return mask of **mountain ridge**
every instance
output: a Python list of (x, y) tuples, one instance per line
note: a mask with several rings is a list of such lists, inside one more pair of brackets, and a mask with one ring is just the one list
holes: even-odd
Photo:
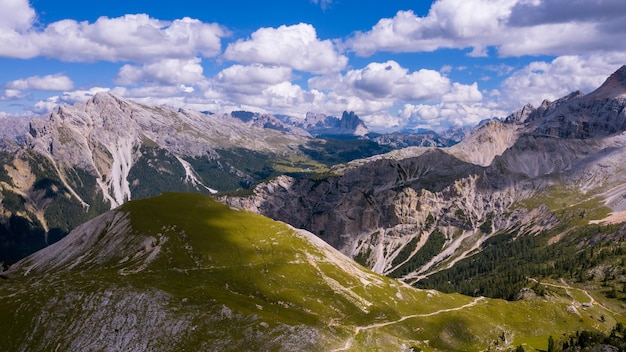
[[(626, 101), (619, 95), (614, 98), (593, 98), (575, 92), (554, 102), (545, 101), (536, 109), (528, 105), (502, 121), (492, 120), (478, 127), (460, 143), (452, 147), (438, 149), (441, 155), (430, 159), (425, 156), (433, 151), (428, 148), (410, 148), (356, 161), (335, 169), (329, 177), (310, 181), (282, 177), (280, 181), (258, 185), (251, 196), (222, 198), (226, 202), (281, 220), (312, 231), (348, 255), (377, 272), (395, 276), (414, 284), (429, 276), (453, 268), (455, 264), (481, 253), (490, 239), (504, 233), (513, 233), (511, 242), (520, 235), (547, 233), (569, 225), (571, 231), (588, 223), (606, 221), (608, 214), (623, 211), (623, 202), (617, 200), (624, 195), (626, 142), (623, 122), (626, 117)], [(574, 202), (571, 207), (564, 203), (557, 204), (545, 198), (544, 194), (564, 194), (564, 198)], [(380, 183), (388, 185), (383, 188), (373, 186), (353, 187), (358, 178), (361, 174), (374, 185)], [(616, 77), (622, 77), (624, 66), (596, 91), (602, 93), (608, 83), (615, 90)], [(572, 212), (580, 204), (585, 204), (586, 210), (580, 210), (580, 221), (558, 215)], [(465, 165), (447, 176), (431, 174), (426, 170), (453, 170), (452, 165)], [(434, 252), (424, 253), (436, 243), (440, 243)], [(315, 200), (310, 204), (303, 201), (304, 197)], [(367, 221), (357, 214), (366, 214)], [(544, 206), (541, 202), (555, 205)]]
[[(212, 114), (165, 106), (148, 106), (117, 97), (108, 92), (102, 92), (81, 104), (58, 106), (47, 115), (26, 119), (0, 119), (0, 126), (11, 124), (0, 132), (0, 160), (4, 166), (0, 170), (0, 261), (13, 261), (59, 239), (76, 226), (108, 209), (116, 207), (131, 199), (153, 196), (165, 191), (175, 191), (208, 193), (227, 192), (245, 189), (262, 180), (284, 174), (305, 174), (325, 172), (335, 164), (382, 153), (395, 148), (364, 135), (368, 130), (356, 114), (345, 112), (340, 119), (331, 116), (310, 114), (308, 123), (289, 117), (240, 111), (227, 114)], [(303, 128), (308, 128), (320, 138), (315, 138)]]
[[(623, 125), (626, 104), (621, 96), (605, 98), (607, 87), (614, 92), (622, 82), (622, 68), (597, 90), (602, 98), (575, 92), (553, 102), (544, 101), (540, 107), (527, 106), (503, 120), (493, 119), (482, 123), (463, 141), (450, 148), (413, 147), (380, 154), (380, 147), (365, 139), (315, 139), (274, 130), (251, 127), (240, 120), (254, 121), (256, 114), (215, 115), (163, 107), (148, 107), (103, 93), (84, 105), (60, 107), (46, 118), (33, 121), (25, 143), (33, 149), (20, 151), (17, 157), (2, 154), (8, 165), (1, 174), (2, 206), (11, 205), (0, 232), (3, 237), (37, 233), (47, 245), (85, 220), (135, 196), (148, 197), (168, 190), (212, 193), (217, 182), (249, 186), (264, 179), (270, 179), (248, 191), (248, 196), (222, 195), (222, 200), (314, 232), (346, 254), (378, 272), (403, 278), (410, 282), (453, 268), (455, 264), (481, 253), (487, 241), (507, 231), (528, 234), (556, 230), (570, 220), (574, 227), (607, 219), (608, 214), (622, 211), (624, 137), (617, 129)], [(576, 204), (587, 204), (591, 209), (581, 211), (581, 221), (559, 218), (557, 211), (568, 213), (572, 207), (541, 206), (546, 193), (563, 193)], [(359, 126), (357, 116), (346, 116), (346, 126)], [(424, 254), (425, 248), (439, 247), (434, 253)], [(202, 130), (218, 129), (213, 135), (198, 132)], [(373, 156), (358, 160), (366, 153)]]
[[(417, 289), (367, 270), (341, 254), (312, 234), (266, 218), (218, 203), (207, 195), (168, 193), (154, 198), (131, 201), (94, 219), (74, 230), (69, 236), (13, 265), (0, 281), (0, 302), (3, 308), (0, 325), (4, 332), (0, 345), (3, 350), (94, 349), (120, 348), (138, 351), (164, 351), (173, 349), (223, 351), (257, 350), (356, 351), (373, 349), (402, 350), (411, 349), (461, 351), (495, 348), (508, 349), (524, 344), (532, 348), (544, 348), (550, 335), (558, 336), (581, 327), (608, 332), (615, 321), (612, 312), (598, 303), (586, 307), (564, 295), (556, 295), (550, 299), (530, 299), (513, 303)], [(550, 319), (534, 319), (549, 313)]]

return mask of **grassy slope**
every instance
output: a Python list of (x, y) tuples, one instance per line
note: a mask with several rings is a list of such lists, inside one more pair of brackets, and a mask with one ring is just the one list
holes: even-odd
[[(125, 236), (129, 245), (111, 253), (95, 250), (79, 260), (96, 259), (102, 264), (81, 267), (74, 258), (61, 269), (23, 274), (33, 259), (27, 259), (6, 279), (0, 279), (0, 350), (24, 350), (104, 348), (114, 346), (132, 346), (136, 349), (169, 350), (175, 345), (177, 350), (397, 350), (402, 346), (417, 346), (425, 350), (482, 350), (492, 346), (512, 346), (524, 343), (537, 348), (546, 348), (548, 335), (558, 336), (583, 328), (608, 330), (621, 317), (595, 305), (584, 310), (577, 308), (578, 315), (567, 311), (573, 300), (565, 295), (516, 303), (418, 290), (372, 273), (348, 260), (327, 246), (316, 245), (305, 235), (285, 225), (257, 215), (231, 209), (203, 195), (185, 194), (165, 194), (156, 198), (129, 202), (117, 211), (130, 214), (130, 231), (99, 233), (95, 247), (106, 242), (108, 236)], [(159, 253), (148, 260), (155, 251), (137, 250), (148, 236), (158, 239)], [(57, 244), (64, 246), (71, 236)]]

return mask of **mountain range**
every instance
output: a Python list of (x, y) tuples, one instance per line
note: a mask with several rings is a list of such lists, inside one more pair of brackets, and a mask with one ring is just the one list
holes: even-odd
[[(545, 101), (537, 108), (528, 105), (502, 120), (494, 119), (482, 124), (460, 143), (448, 148), (407, 148), (335, 166), (324, 177), (296, 178), (284, 175), (256, 186), (252, 195), (220, 198), (225, 202), (311, 231), (347, 255), (379, 273), (396, 277), (415, 285), (427, 285), (431, 276), (458, 283), (461, 278), (450, 274), (456, 265), (481, 259), (480, 253), (495, 242), (507, 247), (521, 236), (540, 237), (544, 244), (567, 240), (589, 242), (591, 238), (581, 238), (573, 233), (591, 223), (605, 225), (622, 222), (626, 209), (626, 96), (626, 66), (607, 78), (603, 85), (588, 95), (576, 92), (553, 102)], [(464, 293), (487, 294), (491, 288), (475, 278)], [(610, 229), (597, 229), (607, 235), (623, 240), (623, 235)], [(525, 284), (523, 275), (518, 275), (514, 288), (519, 289)], [(511, 297), (516, 293), (512, 290), (504, 296)]]
[[(59, 107), (47, 115), (27, 120), (3, 119), (0, 148), (0, 261), (10, 266), (1, 279), (3, 350), (95, 350), (127, 346), (134, 350), (166, 350), (174, 344), (190, 350), (416, 350), (510, 350), (516, 346), (545, 349), (550, 336), (571, 344), (568, 335), (584, 329), (608, 333), (612, 327), (626, 322), (626, 268), (626, 69), (624, 65), (591, 94), (575, 92), (555, 101), (545, 101), (538, 107), (527, 105), (505, 118), (485, 120), (470, 132), (459, 130), (438, 134), (428, 130), (379, 135), (370, 132), (354, 113), (345, 112), (341, 118), (311, 113), (304, 119), (239, 111), (221, 115), (166, 107), (151, 107), (101, 92), (83, 104)], [(623, 338), (620, 327), (611, 335)]]
[[(303, 119), (287, 116), (238, 111), (221, 115), (166, 107), (152, 107), (125, 100), (107, 93), (100, 93), (83, 104), (60, 106), (47, 115), (31, 118), (4, 118), (0, 120), (0, 204), (0, 262), (13, 262), (61, 238), (77, 225), (128, 200), (152, 196), (169, 191), (213, 193), (247, 189), (262, 180), (282, 174), (324, 173), (332, 165), (386, 152), (398, 147), (397, 141), (370, 137), (368, 127), (352, 112), (344, 112), (341, 118), (310, 113)], [(453, 140), (434, 141), (432, 133), (404, 133), (410, 144), (457, 143)]]

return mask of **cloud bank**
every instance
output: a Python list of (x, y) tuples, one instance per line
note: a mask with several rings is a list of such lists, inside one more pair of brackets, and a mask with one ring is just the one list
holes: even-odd
[[(57, 104), (83, 101), (96, 91), (105, 90), (150, 104), (168, 104), (218, 112), (241, 109), (302, 116), (309, 111), (340, 115), (343, 110), (355, 111), (374, 129), (380, 130), (413, 127), (443, 129), (451, 125), (471, 126), (486, 118), (503, 117), (527, 103), (537, 105), (544, 99), (556, 99), (575, 90), (589, 92), (626, 61), (626, 3), (622, 0), (587, 0), (581, 1), (545, 0), (440, 0), (433, 2), (428, 12), (421, 16), (410, 10), (397, 11), (392, 17), (379, 19), (367, 30), (356, 31), (342, 38), (321, 38), (315, 26), (305, 23), (258, 28), (238, 37), (222, 25), (186, 17), (167, 21), (154, 18), (147, 14), (128, 14), (118, 17), (101, 17), (92, 22), (66, 19), (46, 24), (39, 23), (35, 9), (25, 0), (0, 0), (0, 57), (19, 59), (44, 58), (67, 63), (114, 63), (115, 67), (110, 88), (100, 82), (76, 88), (72, 73), (55, 71), (8, 80), (0, 92), (0, 101), (39, 100), (27, 109), (33, 113), (43, 113)], [(516, 64), (486, 64), (460, 67), (442, 61), (440, 70), (404, 67), (394, 55), (428, 53), (446, 50), (465, 56), (466, 60), (524, 58)], [(483, 74), (462, 81), (453, 79), (459, 72), (472, 70)], [(331, 0), (311, 0), (313, 4), (332, 12)], [(497, 86), (486, 89), (488, 79), (498, 80)]]

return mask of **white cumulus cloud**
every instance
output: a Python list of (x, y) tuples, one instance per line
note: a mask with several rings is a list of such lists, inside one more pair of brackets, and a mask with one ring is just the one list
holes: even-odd
[(407, 104), (400, 110), (399, 115), (404, 118), (405, 124), (415, 128), (426, 128), (438, 131), (445, 129), (451, 126), (457, 126), (472, 127), (476, 125), (481, 121), (488, 118), (505, 116), (507, 113), (501, 110), (494, 108), (482, 103), (444, 102), (437, 104)]
[(225, 95), (253, 95), (260, 94), (266, 89), (271, 86), (290, 81), (292, 77), (292, 69), (288, 67), (274, 66), (266, 66), (257, 64), (251, 65), (233, 65), (223, 70), (217, 74), (214, 81), (216, 87), (223, 91)]
[(12, 89), (3, 89), (5, 90), (0, 90), (0, 101), (5, 101), (16, 100), (24, 98), (27, 95), (22, 92), (23, 91)]
[(580, 89), (584, 93), (588, 93), (600, 86), (608, 76), (626, 62), (626, 53), (606, 53), (597, 55), (583, 56), (578, 55), (568, 56), (560, 56), (551, 61), (538, 61), (532, 62), (521, 69), (514, 72), (501, 83), (501, 97), (499, 102), (503, 108), (508, 108), (512, 111), (519, 108), (528, 103), (538, 106), (543, 99), (554, 100)]
[[(438, 129), (442, 129), (452, 125), (472, 126), (486, 118), (501, 116), (502, 112), (486, 106), (486, 102), (476, 83), (468, 85), (450, 81), (448, 77), (437, 71), (423, 69), (412, 72), (391, 60), (381, 63), (374, 62), (361, 69), (350, 70), (344, 75), (339, 74), (314, 77), (309, 80), (309, 87), (324, 93), (324, 106), (332, 111), (341, 110), (357, 111), (362, 119), (372, 128), (383, 130), (414, 125)], [(395, 117), (391, 112), (397, 106), (401, 107)]]
[(486, 56), (488, 47), (495, 47), (501, 56), (546, 55), (571, 55), (584, 51), (611, 51), (616, 49), (626, 33), (626, 3), (621, 0), (591, 1), (540, 0), (536, 1), (516, 0), (440, 0), (433, 3), (427, 15), (422, 17), (411, 11), (400, 11), (392, 18), (383, 18), (368, 31), (356, 33), (346, 41), (346, 46), (360, 55), (368, 56), (380, 51), (401, 52), (428, 52), (443, 48), (465, 49), (471, 48), (470, 56)]
[(217, 76), (218, 80), (225, 83), (253, 85), (260, 84), (276, 84), (290, 79), (292, 75), (292, 71), (289, 67), (256, 65), (247, 66), (241, 65), (233, 65), (221, 71)]
[(203, 79), (203, 69), (200, 58), (182, 59), (169, 58), (138, 66), (128, 64), (121, 67), (114, 82), (121, 85), (132, 85), (150, 83), (170, 85), (183, 84), (193, 84)]
[(0, 8), (3, 8), (0, 12), (0, 30), (3, 32), (7, 30), (13, 30), (17, 32), (23, 31), (29, 29), (32, 25), (36, 17), (35, 12), (30, 6), (28, 0), (0, 0)]
[[(32, 26), (34, 10), (23, 2), (19, 2), (16, 12), (24, 18), (4, 22), (0, 27), (0, 56), (23, 58), (43, 56), (69, 62), (116, 61), (150, 62), (154, 57), (169, 58), (186, 58), (198, 56), (213, 57), (221, 53), (221, 39), (229, 34), (227, 30), (217, 24), (204, 22), (187, 17), (170, 21), (164, 21), (152, 18), (145, 14), (129, 14), (116, 18), (100, 17), (93, 23), (68, 19), (53, 22), (41, 29)], [(7, 2), (17, 2), (17, 0), (0, 0)]]
[(309, 87), (324, 91), (332, 91), (334, 94), (359, 97), (365, 99), (389, 100), (398, 102), (420, 100), (437, 100), (450, 91), (450, 80), (437, 71), (423, 69), (412, 72), (391, 60), (383, 63), (372, 62), (362, 69), (349, 70), (345, 75), (331, 75), (314, 77), (309, 80)]
[(371, 63), (361, 70), (353, 70), (347, 73), (347, 79), (355, 88), (373, 98), (391, 98), (395, 100), (405, 101), (412, 100), (426, 100), (438, 98), (449, 90), (450, 83), (449, 79), (436, 71), (423, 69), (409, 74), (408, 69), (401, 67), (396, 61), (388, 61), (384, 63)]
[(55, 75), (37, 76), (32, 76), (27, 78), (15, 80), (6, 83), (5, 87), (9, 89), (20, 90), (32, 90), (55, 91), (73, 90), (74, 85), (73, 81), (68, 76), (61, 74), (53, 74)]
[(448, 92), (441, 97), (441, 101), (447, 103), (472, 103), (479, 102), (483, 100), (483, 94), (479, 91), (477, 83), (473, 83), (472, 85), (466, 85), (454, 82), (451, 87), (449, 92)]
[(348, 61), (347, 57), (339, 53), (332, 41), (318, 39), (315, 28), (309, 24), (300, 23), (296, 25), (288, 26), (284, 25), (277, 28), (261, 28), (254, 32), (249, 39), (239, 40), (228, 45), (223, 56), (229, 60), (249, 64), (259, 64), (289, 67), (296, 70), (320, 74), (322, 73), (337, 72), (345, 68)]

